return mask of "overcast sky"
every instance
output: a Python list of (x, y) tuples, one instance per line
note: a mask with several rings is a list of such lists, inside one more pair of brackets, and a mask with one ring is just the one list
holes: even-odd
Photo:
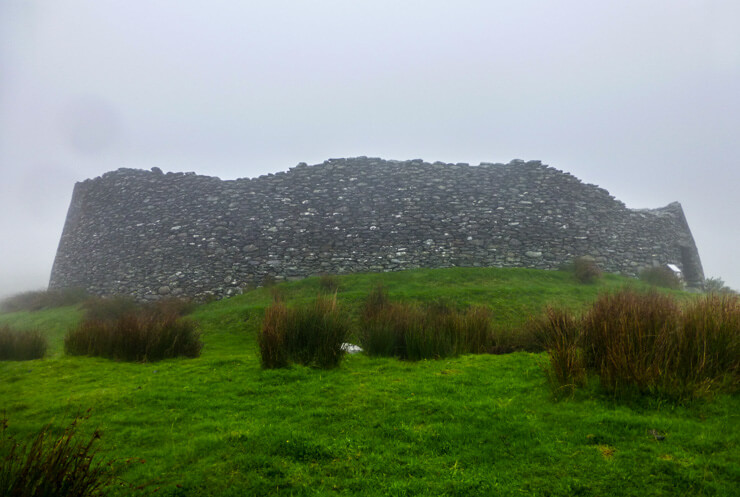
[(737, 0), (505, 1), (398, 0), (346, 1), (153, 0), (141, 1), (1, 0), (0, 5), (0, 295), (46, 287), (74, 183), (122, 167), (194, 172), (231, 179), (287, 170), (298, 162), (319, 163), (328, 158), (365, 155), (386, 158), (471, 163), (537, 159), (605, 188), (632, 208), (658, 207), (681, 201), (708, 276), (721, 277), (732, 287), (740, 290), (740, 4)]

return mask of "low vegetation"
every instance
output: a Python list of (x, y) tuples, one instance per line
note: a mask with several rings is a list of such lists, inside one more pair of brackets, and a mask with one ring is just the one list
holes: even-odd
[(69, 331), (64, 340), (64, 352), (70, 355), (88, 355), (128, 361), (155, 361), (179, 356), (196, 357), (200, 355), (202, 344), (195, 322), (180, 316), (189, 309), (189, 304), (170, 301), (144, 306), (140, 306), (128, 299), (117, 298), (113, 299), (96, 299), (87, 303), (85, 317), (78, 327)]
[(101, 461), (94, 446), (100, 437), (100, 432), (96, 430), (89, 439), (80, 437), (78, 424), (83, 418), (78, 417), (56, 437), (49, 425), (43, 428), (30, 443), (25, 444), (16, 440), (14, 436), (8, 433), (8, 419), (0, 419), (0, 495), (11, 497), (91, 497), (105, 495), (107, 490), (114, 482), (114, 474), (111, 463)]
[(372, 356), (388, 356), (411, 360), (434, 359), (457, 356), (462, 353), (481, 353), (489, 351), (493, 344), (493, 336), (491, 324), (491, 311), (485, 306), (472, 306), (462, 312), (447, 302), (437, 301), (425, 305), (391, 302), (382, 286), (378, 286), (371, 292), (366, 301), (361, 314), (359, 340), (366, 353)]
[(281, 368), (293, 363), (327, 369), (337, 367), (340, 363), (343, 356), (342, 344), (346, 342), (349, 334), (349, 322), (337, 307), (336, 298), (318, 297), (314, 302), (308, 305), (291, 308), (281, 301), (276, 301), (267, 309), (258, 340), (263, 368)]
[(583, 357), (580, 324), (570, 311), (548, 306), (541, 317), (532, 320), (523, 328), (548, 354), (550, 367), (546, 369), (550, 382), (558, 387), (558, 392), (563, 391), (567, 394), (572, 394), (575, 388), (586, 384), (586, 370)]
[(23, 361), (43, 358), (48, 347), (48, 342), (45, 336), (39, 331), (23, 331), (15, 330), (6, 325), (0, 325), (0, 361), (10, 360)]
[(740, 297), (729, 295), (710, 295), (688, 302), (683, 308), (669, 295), (653, 292), (642, 293), (631, 290), (602, 295), (580, 319), (565, 311), (548, 309), (546, 316), (532, 323), (550, 355), (550, 375), (556, 385), (569, 388), (585, 382), (585, 370), (598, 376), (602, 388), (613, 394), (647, 393), (680, 398), (700, 397), (719, 391), (736, 391), (740, 381)]
[[(605, 389), (594, 369), (587, 368), (581, 321), (602, 294), (616, 294), (627, 285), (641, 296), (650, 286), (606, 273), (593, 284), (581, 284), (567, 271), (453, 268), (337, 277), (341, 285), (329, 297), (350, 323), (349, 342), (359, 343), (363, 310), (377, 284), (384, 283), (381, 305), (404, 306), (458, 316), (481, 306), (487, 314), (489, 352), (549, 348), (549, 353), (469, 354), (413, 361), (367, 354), (344, 355), (338, 368), (320, 369), (289, 360), (289, 367), (263, 368), (260, 338), (269, 310), (312, 308), (318, 295), (327, 295), (318, 278), (280, 284), (198, 307), (188, 317), (198, 324), (205, 345), (199, 358), (140, 363), (62, 354), (62, 337), (86, 318), (78, 307), (0, 314), (0, 322), (18, 330), (36, 326), (50, 338), (49, 352), (43, 361), (0, 363), (1, 417), (10, 417), (15, 440), (32, 442), (40, 429), (52, 420), (48, 433), (62, 434), (64, 419), (93, 405), (103, 438), (95, 442), (100, 460), (121, 461), (136, 455), (148, 462), (121, 467), (120, 478), (135, 485), (148, 481), (163, 496), (304, 495), (548, 495), (553, 496), (734, 495), (740, 470), (740, 432), (735, 429), (740, 403), (731, 375), (712, 381), (707, 395), (672, 400), (650, 389), (627, 396)], [(733, 304), (710, 316), (700, 309), (688, 320), (696, 295), (662, 289), (655, 291), (675, 298), (683, 324), (692, 322), (698, 337), (733, 328)], [(706, 346), (707, 353), (681, 354), (696, 365), (722, 364), (730, 372), (738, 355), (730, 345)], [(567, 387), (557, 389), (555, 403), (549, 379), (549, 356), (556, 348)], [(544, 317), (544, 329), (557, 328), (555, 339), (525, 324), (529, 315), (539, 316), (549, 303), (552, 310)], [(105, 490), (111, 496), (131, 495), (131, 488), (114, 485)], [(586, 373), (567, 375), (579, 362)], [(278, 309), (272, 294), (279, 295), (284, 309)], [(705, 350), (684, 341), (687, 351)]]

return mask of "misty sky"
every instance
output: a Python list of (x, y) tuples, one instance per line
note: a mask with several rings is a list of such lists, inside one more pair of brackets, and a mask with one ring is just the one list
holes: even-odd
[(365, 155), (386, 158), (471, 163), (537, 159), (605, 188), (631, 208), (658, 207), (681, 201), (708, 276), (718, 277), (740, 290), (740, 5), (737, 0), (491, 1), (346, 1), (153, 0), (141, 1), (1, 0), (0, 11), (0, 295), (46, 287), (74, 183), (121, 167), (189, 171), (230, 179), (286, 170), (299, 162), (318, 163), (328, 158)]

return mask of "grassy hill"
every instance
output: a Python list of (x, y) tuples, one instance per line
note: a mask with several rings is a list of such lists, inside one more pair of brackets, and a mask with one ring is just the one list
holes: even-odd
[[(646, 398), (618, 401), (601, 392), (597, 380), (567, 400), (556, 401), (543, 371), (544, 354), (468, 355), (452, 359), (413, 362), (349, 355), (336, 370), (316, 370), (299, 366), (281, 370), (261, 370), (255, 335), (275, 291), (290, 303), (310, 301), (320, 292), (319, 278), (310, 278), (199, 306), (191, 317), (199, 323), (205, 343), (201, 357), (141, 364), (62, 355), (62, 336), (81, 319), (81, 310), (70, 307), (43, 311), (0, 314), (0, 324), (40, 329), (50, 337), (50, 352), (44, 360), (0, 363), (0, 413), (10, 419), (10, 432), (27, 439), (49, 422), (57, 433), (77, 414), (91, 408), (92, 418), (82, 426), (89, 433), (100, 427), (103, 435), (99, 445), (103, 457), (121, 461), (132, 457), (147, 461), (128, 464), (120, 475), (125, 480), (165, 495), (519, 495), (556, 496), (735, 495), (740, 481), (740, 398), (726, 394), (684, 405)], [(340, 277), (337, 299), (347, 312), (355, 316), (366, 294), (381, 281), (392, 299), (428, 302), (442, 299), (457, 305), (481, 304), (491, 307), (495, 327), (502, 333), (515, 331), (530, 316), (549, 303), (582, 310), (601, 292), (639, 283), (608, 274), (595, 285), (577, 284), (570, 273), (519, 269), (456, 268)], [(119, 488), (113, 494), (130, 495), (131, 489)]]

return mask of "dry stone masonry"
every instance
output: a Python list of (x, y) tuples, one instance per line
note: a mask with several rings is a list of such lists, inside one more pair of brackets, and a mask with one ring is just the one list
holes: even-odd
[(254, 178), (225, 181), (192, 173), (164, 173), (156, 167), (150, 171), (122, 169), (76, 184), (51, 276), (50, 288), (81, 287), (97, 295), (128, 294), (142, 300), (154, 300), (163, 296), (222, 297), (240, 293), (244, 287), (261, 284), (266, 279), (294, 279), (324, 273), (379, 272), (425, 267), (484, 266), (555, 269), (579, 256), (592, 256), (603, 270), (635, 276), (641, 268), (672, 263), (681, 268), (689, 286), (702, 287), (704, 278), (699, 254), (679, 203), (674, 203), (657, 210), (631, 210), (600, 188), (536, 161), (513, 161), (508, 164), (482, 163), (478, 166), (358, 157), (347, 159), (331, 159), (312, 167), (302, 163), (288, 171)]

